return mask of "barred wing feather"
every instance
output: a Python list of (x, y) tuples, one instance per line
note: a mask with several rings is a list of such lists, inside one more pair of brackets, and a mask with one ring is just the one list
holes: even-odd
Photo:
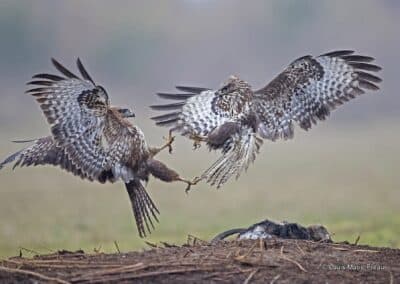
[(367, 56), (355, 55), (353, 51), (344, 50), (327, 53), (317, 57), (305, 56), (296, 60), (291, 64), (265, 87), (254, 92), (255, 96), (253, 103), (253, 109), (257, 114), (261, 122), (257, 130), (263, 138), (274, 140), (281, 138), (285, 139), (292, 138), (294, 130), (293, 122), (297, 122), (301, 128), (307, 130), (319, 120), (323, 120), (335, 109), (340, 105), (362, 94), (367, 90), (379, 90), (378, 85), (382, 80), (372, 73), (382, 70), (379, 66), (369, 63), (375, 59)]

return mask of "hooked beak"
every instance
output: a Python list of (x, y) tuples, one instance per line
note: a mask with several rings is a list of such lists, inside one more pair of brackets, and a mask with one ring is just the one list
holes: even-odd
[(117, 110), (122, 114), (123, 117), (127, 118), (131, 118), (135, 117), (135, 113), (130, 109), (126, 108), (121, 108)]
[(129, 112), (125, 114), (126, 116), (126, 117), (130, 118), (134, 118), (136, 116), (134, 112), (130, 110), (129, 111)]

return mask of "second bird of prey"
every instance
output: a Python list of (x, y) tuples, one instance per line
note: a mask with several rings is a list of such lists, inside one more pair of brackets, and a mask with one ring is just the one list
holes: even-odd
[[(151, 175), (166, 182), (179, 181), (187, 183), (187, 190), (201, 179), (220, 188), (232, 175), (238, 177), (255, 159), (264, 139), (275, 140), (293, 138), (294, 123), (307, 130), (319, 120), (325, 120), (335, 108), (369, 90), (378, 90), (381, 79), (373, 74), (382, 68), (371, 63), (374, 59), (368, 56), (355, 55), (351, 50), (340, 50), (314, 57), (309, 55), (296, 59), (265, 87), (255, 90), (245, 81), (233, 75), (218, 89), (178, 86), (179, 93), (158, 93), (159, 97), (177, 102), (150, 106), (156, 110), (169, 112), (153, 117), (157, 125), (169, 127), (169, 138), (166, 144), (159, 148), (149, 147), (141, 130), (127, 119), (134, 116), (131, 109), (111, 106), (108, 94), (104, 88), (96, 84), (78, 58), (77, 65), (82, 79), (53, 59), (53, 64), (62, 75), (38, 74), (27, 84), (38, 86), (26, 92), (35, 97), (50, 126), (51, 136), (23, 142), (32, 142), (32, 144), (7, 158), (0, 165), (0, 170), (5, 164), (15, 161), (15, 166), (55, 165), (84, 179), (103, 183), (123, 180), (130, 199), (139, 234), (143, 238), (151, 230), (159, 212), (143, 185)], [(192, 180), (184, 179), (176, 172), (154, 158), (162, 149), (171, 147), (174, 131), (194, 141), (195, 149), (204, 141), (211, 150), (220, 150), (222, 154), (200, 177)]]

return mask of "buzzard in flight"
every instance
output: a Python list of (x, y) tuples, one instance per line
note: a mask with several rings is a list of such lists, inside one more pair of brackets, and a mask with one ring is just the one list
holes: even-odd
[(38, 74), (33, 76), (33, 80), (27, 84), (38, 86), (27, 91), (36, 98), (51, 128), (51, 135), (46, 137), (34, 140), (16, 142), (33, 142), (33, 144), (12, 155), (0, 164), (0, 170), (5, 164), (16, 161), (14, 167), (18, 166), (55, 165), (84, 179), (103, 183), (108, 182), (123, 181), (129, 196), (140, 237), (146, 237), (146, 227), (149, 233), (153, 227), (153, 220), (159, 221), (156, 215), (160, 213), (146, 191), (142, 183), (147, 181), (150, 174), (166, 182), (179, 181), (187, 183), (189, 188), (194, 182), (184, 179), (175, 172), (153, 157), (163, 149), (169, 147), (173, 140), (172, 138), (163, 146), (159, 148), (151, 148), (147, 145), (144, 135), (138, 127), (131, 124), (127, 118), (135, 116), (129, 109), (114, 107), (110, 106), (109, 96), (104, 88), (93, 81), (78, 58), (77, 65), (82, 77), (81, 79), (52, 58), (54, 65), (63, 76), (48, 74)]
[(367, 56), (356, 55), (351, 50), (343, 50), (328, 53), (315, 57), (309, 55), (299, 58), (293, 62), (266, 86), (258, 90), (253, 90), (247, 82), (233, 76), (218, 90), (213, 90), (205, 88), (176, 86), (181, 93), (158, 93), (158, 97), (178, 102), (161, 105), (153, 105), (152, 109), (171, 112), (153, 117), (157, 125), (170, 127), (170, 134), (175, 131), (193, 140), (195, 148), (202, 142), (206, 142), (210, 149), (220, 149), (222, 153), (221, 157), (204, 172), (201, 178), (218, 187), (225, 183), (231, 176), (239, 177), (240, 173), (248, 168), (249, 164), (253, 162), (263, 142), (262, 138), (274, 141), (278, 139), (289, 139), (293, 137), (295, 122), (303, 129), (308, 130), (319, 120), (325, 120), (334, 109), (346, 102), (362, 94), (367, 90), (377, 90), (381, 79), (372, 73), (382, 70), (379, 66), (370, 63), (375, 59)]

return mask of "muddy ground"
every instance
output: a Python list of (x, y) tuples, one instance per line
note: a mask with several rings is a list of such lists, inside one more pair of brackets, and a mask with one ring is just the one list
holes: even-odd
[(156, 245), (149, 243), (149, 249), (138, 252), (107, 254), (102, 253), (86, 254), (82, 251), (72, 252), (61, 251), (54, 254), (36, 256), (32, 258), (14, 257), (0, 262), (0, 282), (5, 283), (15, 282), (32, 283), (42, 282), (57, 283), (100, 283), (105, 282), (132, 283), (191, 283), (210, 282), (235, 283), (400, 283), (400, 249), (379, 248), (341, 243), (322, 243), (300, 240), (270, 239), (264, 242), (256, 241), (224, 241), (213, 245), (190, 236), (186, 245), (178, 246), (164, 243)]

